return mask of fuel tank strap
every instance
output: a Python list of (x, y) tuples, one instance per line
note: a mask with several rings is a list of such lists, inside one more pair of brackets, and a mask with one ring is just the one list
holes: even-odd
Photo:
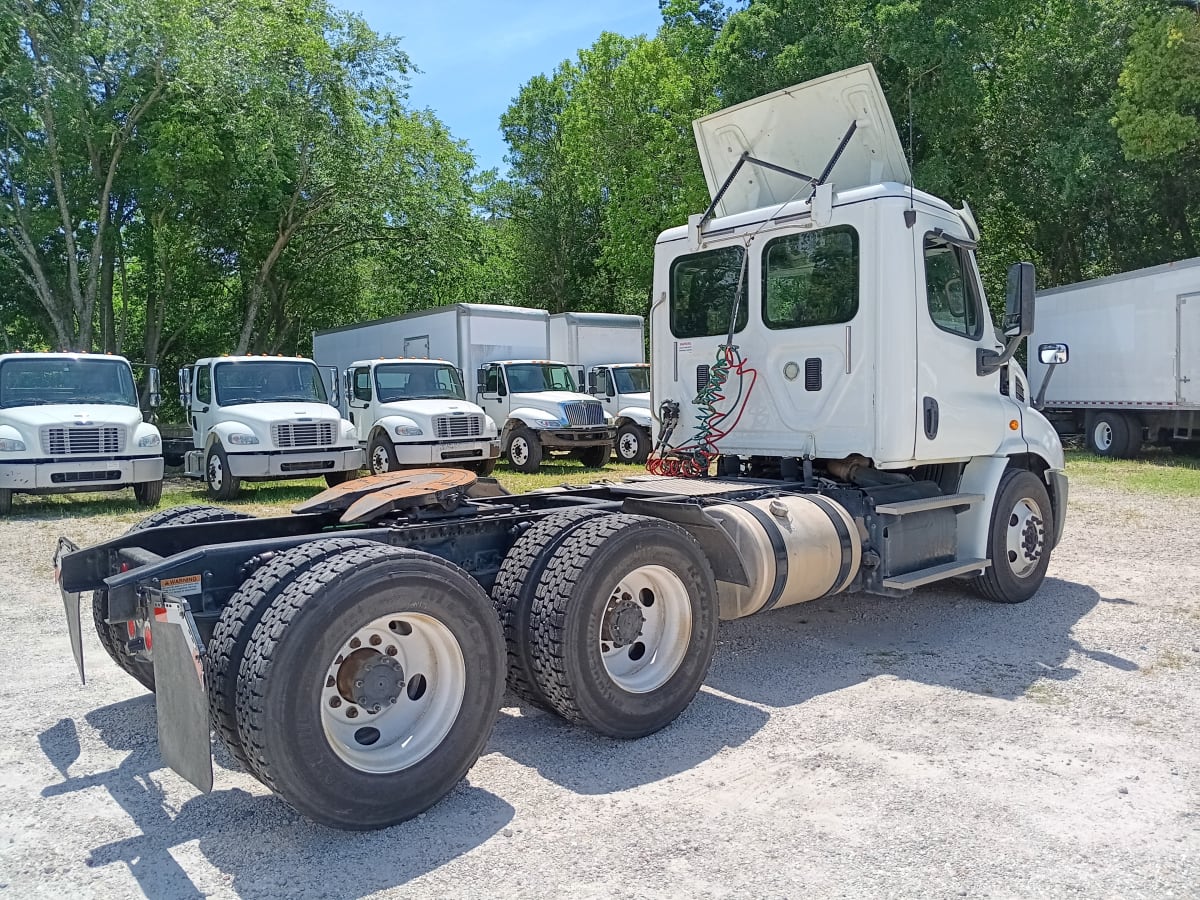
[(759, 523), (770, 540), (775, 560), (775, 579), (770, 593), (760, 612), (772, 609), (781, 597), (788, 579), (788, 559), (787, 548), (777, 525), (766, 512), (748, 502), (735, 500), (725, 501), (750, 513)]
[(850, 571), (852, 565), (854, 546), (852, 538), (843, 517), (839, 512), (837, 504), (828, 498), (818, 494), (805, 494), (804, 497), (824, 511), (832, 524), (838, 536), (841, 547), (841, 561), (839, 571), (832, 587), (823, 596), (828, 596), (845, 589), (846, 583), (852, 575)]

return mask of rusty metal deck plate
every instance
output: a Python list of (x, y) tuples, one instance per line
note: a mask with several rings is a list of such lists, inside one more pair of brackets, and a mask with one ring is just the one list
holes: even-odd
[(355, 479), (324, 491), (292, 509), (296, 514), (341, 512), (340, 522), (351, 524), (370, 520), (391, 511), (438, 505), (455, 505), (466, 497), (466, 492), (477, 480), (475, 473), (462, 469), (433, 468), (407, 470)]

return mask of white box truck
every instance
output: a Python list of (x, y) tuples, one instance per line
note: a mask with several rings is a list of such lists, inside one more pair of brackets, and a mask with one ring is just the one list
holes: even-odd
[(323, 347), (331, 333), (369, 348), (389, 348), (392, 355), (446, 360), (459, 368), (474, 387), (474, 403), (498, 426), (500, 450), (519, 471), (536, 472), (544, 456), (555, 451), (571, 451), (588, 466), (603, 466), (611, 455), (615, 432), (599, 401), (580, 393), (569, 365), (549, 358), (549, 315), (545, 310), (482, 304), (456, 304), (314, 335), (314, 347)]
[(1146, 441), (1194, 451), (1200, 448), (1200, 257), (1043, 291), (1038, 294), (1038, 322), (1031, 344), (1066, 344), (1071, 360), (1068, 368), (1047, 367), (1031, 354), (1030, 375), (1037, 403), (1062, 435), (1083, 434), (1087, 448), (1102, 457), (1133, 457)]
[(204, 480), (210, 496), (224, 501), (238, 495), (241, 482), (323, 476), (330, 487), (354, 477), (365, 461), (352, 423), (342, 418), (336, 407), (339, 378), (335, 370), (328, 370), (328, 384), (316, 364), (306, 357), (250, 356), (203, 358), (179, 372), (180, 399), (187, 412), (194, 448), (185, 454), (184, 475)]
[(645, 363), (645, 335), (644, 320), (641, 316), (583, 312), (569, 312), (550, 316), (550, 356), (578, 368), (580, 385), (587, 385), (587, 392), (601, 402), (617, 430), (615, 448), (618, 459), (623, 463), (644, 464), (650, 452), (652, 426), (649, 365)]
[(410, 466), (463, 465), (483, 475), (490, 475), (501, 452), (497, 424), (480, 406), (467, 400), (461, 369), (448, 360), (428, 358), (429, 334), (407, 334), (408, 320), (403, 317), (315, 332), (313, 336), (314, 359), (319, 365), (335, 367), (343, 376), (344, 413), (354, 425), (359, 444), (366, 450), (367, 466), (375, 475)]
[[(158, 429), (142, 418), (133, 370), (126, 358), (105, 354), (32, 352), (0, 355), (0, 516), (11, 513), (13, 493), (41, 494), (104, 491), (132, 487), (138, 504), (155, 507), (161, 498), (163, 467), (161, 439)], [(149, 400), (151, 407), (159, 405), (158, 369), (149, 368)]]

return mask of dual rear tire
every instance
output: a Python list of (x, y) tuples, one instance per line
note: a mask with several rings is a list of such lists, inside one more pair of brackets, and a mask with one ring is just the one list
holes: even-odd
[(1134, 416), (1120, 412), (1102, 411), (1088, 414), (1085, 418), (1085, 442), (1089, 451), (1101, 457), (1121, 459), (1135, 457), (1142, 447), (1142, 425)]

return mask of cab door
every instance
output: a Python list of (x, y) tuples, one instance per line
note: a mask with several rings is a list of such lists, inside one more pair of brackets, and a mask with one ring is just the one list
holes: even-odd
[(195, 365), (192, 375), (192, 391), (190, 419), (194, 447), (200, 449), (205, 448), (208, 435), (216, 416), (215, 409), (215, 399), (212, 380), (212, 365)]
[(350, 420), (354, 424), (358, 442), (365, 445), (369, 438), (375, 417), (372, 413), (371, 406), (373, 395), (371, 372), (370, 367), (360, 366), (349, 370), (350, 375), (347, 402)]
[(509, 403), (507, 386), (503, 367), (493, 364), (485, 367), (485, 378), (482, 390), (477, 392), (477, 404), (502, 428), (508, 417)]
[(1000, 373), (977, 375), (977, 360), (980, 349), (998, 351), (1002, 349), (985, 302), (969, 240), (952, 236), (962, 231), (961, 223), (921, 214), (913, 231), (916, 244), (916, 293), (917, 375), (915, 460), (919, 462), (995, 454), (1009, 431), (1009, 422), (1018, 412), (1000, 393)]

